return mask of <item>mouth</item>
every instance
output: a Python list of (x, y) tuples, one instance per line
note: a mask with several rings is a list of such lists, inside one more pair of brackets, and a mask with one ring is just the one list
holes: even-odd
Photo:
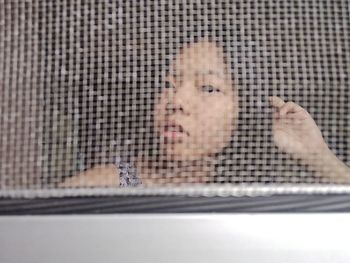
[(164, 127), (164, 129), (162, 135), (164, 138), (166, 143), (167, 142), (173, 143), (178, 142), (182, 142), (182, 141), (185, 137), (189, 136), (189, 133), (184, 129), (182, 125), (178, 124), (175, 122), (167, 122)]

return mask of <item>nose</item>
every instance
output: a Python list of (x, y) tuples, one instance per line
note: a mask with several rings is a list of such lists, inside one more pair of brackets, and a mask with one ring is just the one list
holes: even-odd
[(191, 97), (189, 84), (184, 84), (180, 86), (176, 86), (169, 95), (167, 104), (166, 105), (166, 110), (169, 115), (171, 114), (180, 113), (187, 115), (189, 115), (190, 111)]

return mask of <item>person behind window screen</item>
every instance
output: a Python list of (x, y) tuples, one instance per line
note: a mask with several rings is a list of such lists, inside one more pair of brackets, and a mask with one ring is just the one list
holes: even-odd
[[(157, 135), (158, 143), (157, 152), (154, 156), (141, 154), (136, 158), (134, 164), (126, 163), (119, 159), (113, 164), (95, 167), (65, 180), (62, 185), (68, 187), (91, 186), (119, 186), (156, 185), (210, 182), (215, 173), (216, 155), (227, 145), (237, 126), (239, 109), (238, 95), (232, 81), (232, 73), (226, 56), (221, 46), (207, 39), (196, 42), (183, 47), (170, 64), (170, 68), (154, 108), (154, 128)], [(307, 111), (293, 102), (286, 102), (275, 96), (269, 98), (269, 103), (274, 110), (273, 119), (273, 133), (274, 141), (279, 150), (288, 153), (293, 157), (300, 160), (319, 176), (342, 181), (350, 177), (349, 168), (336, 157), (327, 146), (318, 127)]]

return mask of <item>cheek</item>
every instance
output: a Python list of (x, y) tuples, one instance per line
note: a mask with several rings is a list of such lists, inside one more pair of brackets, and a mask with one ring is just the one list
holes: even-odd
[(154, 117), (155, 127), (159, 127), (164, 122), (166, 113), (166, 105), (167, 103), (166, 98), (164, 94), (163, 93), (157, 101), (154, 107), (154, 113), (153, 111)]
[[(234, 108), (231, 101), (222, 101), (222, 100), (217, 103), (205, 104), (207, 105), (203, 106), (201, 112), (198, 112), (197, 124), (196, 133), (198, 137), (198, 142), (205, 144), (211, 144), (211, 148), (216, 143), (226, 142), (230, 138), (234, 120)], [(206, 106), (208, 105), (213, 105), (210, 107)]]

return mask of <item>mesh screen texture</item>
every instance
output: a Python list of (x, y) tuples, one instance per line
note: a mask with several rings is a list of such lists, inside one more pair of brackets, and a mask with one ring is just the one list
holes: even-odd
[(321, 188), (323, 192), (348, 191), (350, 155), (349, 75), (350, 71), (350, 5), (348, 0), (232, 1), (165, 1), (115, 1), (109, 0), (81, 1), (0, 0), (0, 194), (7, 197), (14, 193), (40, 195), (74, 195), (110, 193), (178, 193), (185, 189), (195, 194), (204, 195), (210, 188), (227, 193), (234, 189), (236, 193), (295, 192)]

